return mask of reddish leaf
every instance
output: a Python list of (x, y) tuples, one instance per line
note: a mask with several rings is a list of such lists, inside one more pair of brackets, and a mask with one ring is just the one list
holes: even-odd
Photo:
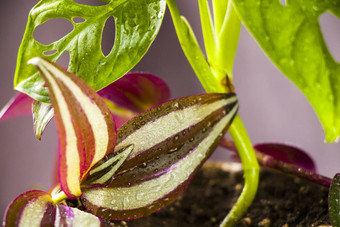
[(305, 152), (299, 148), (288, 145), (275, 143), (265, 143), (261, 144), (256, 144), (254, 147), (256, 150), (268, 155), (279, 161), (301, 167), (305, 169), (310, 171), (317, 172), (315, 164), (311, 157)]
[(95, 91), (81, 79), (73, 74), (68, 72), (51, 62), (42, 58), (34, 58), (29, 62), (37, 66), (48, 87), (51, 100), (54, 109), (60, 143), (59, 168), (59, 178), (62, 189), (68, 197), (76, 197), (81, 195), (80, 183), (83, 177), (91, 167), (104, 157), (108, 153), (112, 151), (114, 147), (116, 137), (114, 124), (109, 110), (105, 103)]
[(231, 94), (210, 94), (186, 97), (168, 102), (153, 108), (135, 117), (120, 128), (117, 133), (118, 137), (115, 152), (133, 143), (134, 149), (120, 169), (118, 175), (114, 176), (111, 183), (105, 187), (101, 187), (90, 189), (85, 189), (82, 198), (83, 203), (90, 212), (106, 219), (132, 219), (148, 215), (166, 206), (176, 199), (185, 189), (195, 173), (216, 148), (235, 116), (238, 108), (237, 98)]
[(170, 95), (169, 89), (166, 83), (160, 78), (150, 74), (142, 73), (130, 73), (121, 78), (105, 88), (97, 92), (99, 95), (108, 100), (115, 103), (118, 106), (122, 108), (127, 109), (135, 113), (139, 113), (144, 111), (154, 106), (164, 102), (168, 100)]
[(34, 100), (25, 94), (23, 93), (17, 93), (5, 106), (0, 112), (0, 121), (4, 121), (13, 118), (20, 116), (31, 115), (32, 113), (32, 104)]

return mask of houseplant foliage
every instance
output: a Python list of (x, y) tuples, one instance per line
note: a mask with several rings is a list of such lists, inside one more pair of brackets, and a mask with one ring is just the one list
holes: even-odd
[[(22, 43), (19, 50), (14, 83), (15, 89), (25, 94), (19, 94), (3, 112), (2, 119), (11, 116), (30, 113), (26, 108), (33, 106), (35, 133), (38, 139), (51, 118), (55, 116), (60, 141), (59, 184), (52, 193), (30, 191), (23, 194), (13, 201), (7, 210), (5, 226), (51, 223), (55, 224), (92, 223), (96, 225), (105, 225), (107, 220), (139, 218), (156, 211), (169, 204), (181, 194), (198, 169), (222, 140), (222, 145), (237, 152), (242, 163), (244, 172), (244, 187), (239, 199), (221, 225), (232, 226), (242, 217), (254, 198), (257, 189), (259, 173), (258, 159), (264, 165), (321, 180), (324, 185), (330, 185), (330, 179), (316, 177), (315, 169), (308, 156), (298, 149), (282, 145), (264, 144), (255, 146), (256, 153), (240, 118), (236, 113), (238, 105), (234, 91), (232, 70), (242, 21), (276, 66), (300, 88), (315, 110), (324, 128), (326, 141), (333, 142), (339, 137), (340, 128), (338, 94), (338, 76), (340, 72), (339, 64), (333, 59), (326, 46), (318, 24), (318, 17), (327, 10), (340, 17), (340, 3), (331, 0), (320, 2), (306, 0), (288, 1), (285, 6), (277, 0), (264, 1), (242, 0), (212, 0), (212, 10), (207, 0), (198, 0), (206, 56), (202, 51), (188, 22), (180, 13), (174, 0), (102, 0), (105, 4), (101, 6), (91, 6), (78, 3), (72, 0), (42, 0), (31, 10)], [(121, 82), (119, 86), (112, 87), (115, 81), (129, 71), (145, 54), (159, 30), (167, 4), (170, 11), (179, 41), (184, 53), (203, 86), (208, 94), (188, 97), (166, 102), (169, 94), (166, 85), (157, 90), (156, 79), (142, 77), (141, 85), (136, 78), (129, 78), (127, 85)], [(63, 18), (73, 23), (73, 30), (55, 42), (45, 45), (35, 40), (33, 33), (38, 26), (54, 18)], [(107, 56), (102, 53), (101, 46), (102, 31), (106, 21), (111, 15), (115, 20), (116, 33), (114, 46)], [(333, 224), (339, 223), (338, 177), (334, 178), (330, 195), (330, 208)], [(88, 213), (60, 204), (66, 198), (80, 198)], [(68, 72), (53, 63), (67, 52), (70, 56)], [(228, 127), (233, 142), (229, 143), (222, 139)], [(139, 92), (128, 83), (132, 82), (145, 89)], [(117, 131), (111, 113), (121, 127)], [(145, 80), (151, 82), (152, 86), (145, 86)], [(80, 23), (74, 18), (83, 18)], [(289, 153), (293, 159), (286, 158)], [(159, 105), (148, 110), (152, 105)], [(136, 116), (138, 112), (147, 111)]]
[[(38, 191), (27, 192), (18, 197), (8, 209), (5, 219), (5, 226), (17, 225), (24, 226), (30, 223), (59, 223), (60, 216), (56, 214), (60, 208), (57, 204), (65, 198), (81, 198), (85, 207), (92, 213), (107, 220), (136, 218), (150, 214), (169, 204), (183, 192), (193, 175), (215, 149), (225, 133), (237, 111), (238, 106), (236, 97), (233, 93), (225, 94), (208, 94), (183, 98), (164, 103), (137, 116), (122, 126), (117, 133), (117, 144), (114, 124), (108, 108), (92, 88), (79, 78), (48, 61), (41, 58), (34, 58), (30, 62), (38, 66), (40, 72), (48, 85), (50, 96), (54, 109), (60, 142), (59, 179), (61, 189), (59, 193), (51, 196), (45, 193)], [(149, 133), (149, 138), (145, 138), (145, 133)], [(70, 222), (77, 221), (70, 218)], [(95, 217), (92, 221), (99, 221)]]

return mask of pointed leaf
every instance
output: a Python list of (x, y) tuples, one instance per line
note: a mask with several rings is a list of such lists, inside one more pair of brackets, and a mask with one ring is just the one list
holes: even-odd
[(33, 58), (30, 63), (36, 65), (46, 82), (54, 109), (60, 143), (59, 177), (62, 189), (68, 197), (75, 197), (81, 195), (80, 182), (88, 170), (108, 153), (113, 150), (115, 143), (115, 127), (108, 108), (100, 97), (96, 94), (94, 90), (78, 77), (73, 74), (68, 72), (47, 60), (40, 58)]
[(106, 156), (94, 166), (91, 168), (87, 175), (84, 179), (82, 183), (82, 188), (88, 188), (96, 186), (97, 187), (101, 187), (105, 186), (111, 182), (115, 174), (128, 157), (132, 151), (134, 146), (132, 145), (128, 145), (130, 146), (124, 148), (121, 150), (117, 152), (112, 153)]
[(315, 164), (313, 160), (307, 153), (300, 149), (299, 148), (288, 145), (275, 143), (265, 143), (261, 144), (256, 144), (254, 147), (256, 150), (262, 153), (269, 155), (276, 160), (280, 161), (300, 167), (310, 171), (317, 172)]
[[(107, 5), (99, 6), (90, 6), (77, 3), (71, 0), (41, 0), (31, 11), (29, 17), (24, 37), (20, 47), (18, 56), (14, 84), (14, 88), (27, 94), (39, 101), (48, 102), (49, 100), (47, 89), (43, 86), (44, 82), (34, 67), (25, 65), (29, 59), (39, 56), (48, 58), (50, 60), (56, 62), (64, 53), (68, 52), (70, 56), (70, 61), (68, 70), (74, 73), (80, 77), (96, 90), (100, 90), (119, 78), (129, 71), (142, 57), (146, 52), (158, 33), (165, 11), (166, 5), (165, 0), (109, 0)], [(69, 20), (73, 25), (73, 30), (62, 38), (48, 45), (44, 45), (36, 41), (33, 36), (35, 29), (40, 25), (54, 18), (63, 18)], [(101, 48), (102, 33), (106, 20), (113, 15), (115, 20), (115, 40), (113, 48), (107, 56), (103, 55)], [(72, 20), (77, 17), (84, 19), (83, 23), (77, 23)], [(55, 51), (55, 53), (48, 55), (43, 54), (49, 51)]]
[(323, 126), (327, 142), (331, 142), (338, 138), (340, 134), (340, 120), (339, 116), (340, 112), (340, 91), (339, 87), (340, 79), (340, 64), (334, 60), (326, 46), (319, 24), (319, 16), (328, 10), (340, 19), (340, 2), (332, 0), (314, 1), (294, 0), (290, 1), (284, 6), (277, 0), (258, 1), (250, 0), (234, 0), (234, 4), (243, 22), (269, 57), (288, 78), (294, 82), (307, 98), (316, 112)]
[(13, 118), (21, 116), (30, 115), (32, 114), (32, 104), (34, 100), (25, 94), (23, 93), (17, 93), (3, 108), (0, 112), (0, 122), (3, 121)]
[(46, 126), (50, 121), (54, 115), (54, 111), (52, 106), (51, 104), (43, 103), (36, 101), (34, 101), (33, 104), (33, 115), (34, 131), (36, 136), (38, 140), (41, 140), (41, 136)]
[(340, 175), (338, 172), (334, 177), (332, 181), (329, 193), (329, 202), (328, 200), (329, 206), (329, 212), (332, 224), (332, 226), (340, 226)]
[(102, 97), (108, 100), (113, 102), (120, 107), (127, 109), (136, 113), (139, 113), (148, 109), (154, 106), (162, 103), (168, 100), (170, 96), (170, 91), (166, 83), (162, 79), (151, 74), (141, 73), (129, 73), (105, 88), (97, 92)]
[(144, 112), (128, 122), (117, 131), (118, 137), (116, 151), (130, 144), (134, 144), (134, 149), (110, 184), (104, 188), (85, 189), (82, 197), (83, 203), (88, 210), (95, 215), (108, 219), (131, 219), (148, 215), (166, 206), (179, 196), (187, 186), (195, 173), (216, 148), (232, 121), (238, 109), (238, 104), (235, 95), (231, 94), (209, 94), (197, 96), (192, 96), (168, 102)]

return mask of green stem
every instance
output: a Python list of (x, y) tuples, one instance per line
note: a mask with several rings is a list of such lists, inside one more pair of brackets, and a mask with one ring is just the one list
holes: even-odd
[(237, 115), (234, 119), (229, 131), (230, 134), (235, 143), (236, 147), (239, 152), (240, 158), (242, 163), (244, 174), (244, 186), (241, 194), (238, 199), (238, 200), (231, 210), (228, 215), (223, 221), (220, 226), (226, 227), (229, 226), (234, 226), (243, 216), (252, 202), (256, 194), (258, 186), (259, 176), (259, 166), (256, 157), (255, 152), (249, 138), (245, 128), (240, 117)]
[[(173, 21), (179, 41), (184, 53), (207, 93), (216, 92), (222, 93), (229, 90), (223, 82), (227, 75), (231, 76), (233, 63), (237, 46), (241, 24), (237, 14), (236, 14), (231, 1), (221, 0), (214, 0), (215, 25), (215, 33), (217, 30), (218, 40), (210, 37), (205, 38), (205, 42), (213, 42), (218, 41), (214, 45), (210, 44), (208, 46), (213, 46), (218, 48), (217, 53), (217, 61), (216, 65), (209, 65), (206, 60), (188, 23), (185, 18), (180, 16), (178, 9), (174, 0), (167, 0), (168, 5)], [(243, 125), (241, 118), (237, 114), (229, 130), (232, 137), (239, 152), (244, 172), (244, 188), (237, 202), (222, 223), (221, 226), (233, 226), (241, 219), (254, 199), (258, 187), (259, 175), (259, 166), (256, 158), (255, 153), (247, 133)], [(206, 18), (201, 22), (206, 24), (208, 19), (206, 10), (207, 6), (200, 0), (201, 15)], [(202, 32), (208, 32), (212, 28), (208, 28)], [(221, 10), (223, 7), (227, 12)], [(223, 14), (223, 24), (221, 23)], [(224, 4), (228, 1), (228, 5)]]
[(232, 81), (233, 76), (232, 75), (232, 70), (237, 48), (241, 26), (241, 22), (237, 14), (232, 1), (229, 1), (226, 14), (223, 23), (221, 30), (218, 34), (218, 50), (216, 60), (216, 65), (218, 72), (223, 75), (220, 76), (225, 77), (227, 74)]
[(213, 23), (210, 11), (210, 8), (207, 0), (198, 0), (200, 13), (202, 31), (204, 40), (205, 48), (208, 60), (210, 64), (215, 61), (216, 51), (217, 36), (213, 26)]
[(218, 0), (212, 0), (213, 10), (214, 14), (215, 30), (217, 36), (219, 34), (222, 27), (225, 16), (226, 13), (229, 0), (222, 0), (224, 1)]
[(189, 24), (185, 18), (181, 16), (174, 0), (167, 0), (167, 4), (170, 11), (176, 32), (181, 46), (185, 55), (202, 85), (206, 91), (215, 92), (224, 92), (228, 91), (219, 80), (212, 72), (208, 63), (199, 46), (196, 38)]
[(61, 190), (58, 194), (54, 195), (53, 194), (52, 200), (54, 204), (60, 203), (62, 201), (68, 198), (64, 192), (62, 191)]

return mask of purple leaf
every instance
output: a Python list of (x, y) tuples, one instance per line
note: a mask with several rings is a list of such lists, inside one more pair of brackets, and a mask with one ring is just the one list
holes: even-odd
[(170, 91), (166, 83), (161, 79), (151, 74), (141, 73), (130, 73), (121, 78), (110, 85), (99, 91), (98, 90), (98, 94), (104, 98), (114, 103), (118, 106), (122, 108), (127, 109), (135, 113), (139, 113), (144, 111), (148, 109), (153, 106), (157, 105), (164, 102), (168, 100), (170, 95)]
[(176, 199), (185, 189), (195, 173), (216, 148), (235, 116), (238, 108), (237, 96), (231, 94), (209, 94), (186, 97), (168, 102), (140, 114), (121, 127), (117, 132), (118, 139), (115, 152), (133, 143), (134, 149), (130, 155), (113, 178), (111, 183), (105, 187), (100, 187), (83, 190), (82, 200), (84, 205), (89, 211), (97, 216), (107, 219), (132, 219), (148, 215), (166, 206)]
[(0, 114), (0, 121), (4, 121), (13, 118), (21, 116), (31, 115), (32, 113), (32, 104), (34, 100), (27, 95), (23, 93), (17, 93), (5, 106), (1, 111)]
[(315, 164), (313, 160), (307, 153), (300, 149), (299, 148), (288, 145), (275, 143), (265, 143), (261, 144), (255, 144), (254, 149), (270, 156), (279, 161), (297, 166), (313, 172), (317, 172)]

